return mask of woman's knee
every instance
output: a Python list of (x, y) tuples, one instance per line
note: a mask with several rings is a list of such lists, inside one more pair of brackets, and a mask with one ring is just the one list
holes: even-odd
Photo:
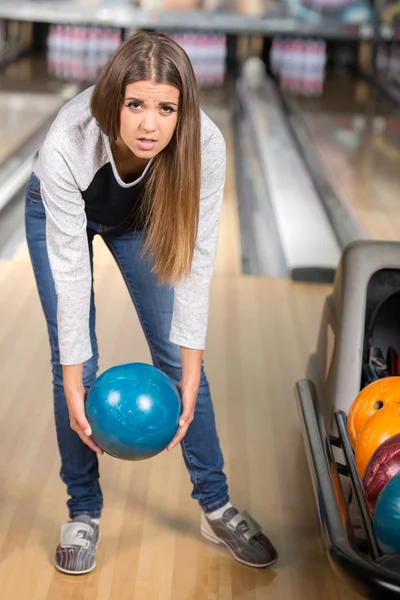
[[(83, 385), (86, 390), (90, 389), (96, 379), (97, 374), (98, 370), (98, 356), (97, 352), (92, 355), (92, 357), (84, 363), (83, 368)], [(52, 361), (53, 383), (56, 386), (63, 386), (63, 377), (62, 366), (60, 362), (58, 350), (57, 349), (56, 355), (52, 357)]]
[[(180, 346), (172, 343), (169, 343), (163, 347), (163, 352), (152, 352), (153, 361), (155, 366), (159, 368), (169, 376), (174, 382), (179, 383), (182, 376), (182, 363)], [(201, 367), (200, 387), (208, 386), (207, 377), (204, 368), (204, 363), (202, 360)]]
[(98, 370), (98, 354), (94, 353), (90, 359), (84, 363), (83, 370), (83, 385), (86, 390), (89, 390), (92, 385), (95, 382)]
[(154, 365), (170, 377), (175, 383), (180, 383), (182, 372), (182, 366), (180, 352), (180, 347), (168, 341), (161, 349), (156, 349), (152, 348), (152, 357)]

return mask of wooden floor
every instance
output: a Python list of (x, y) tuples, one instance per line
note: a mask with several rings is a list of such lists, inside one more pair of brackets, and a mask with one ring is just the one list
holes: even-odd
[[(205, 355), (233, 504), (250, 511), (266, 530), (279, 550), (280, 560), (274, 569), (258, 571), (238, 564), (224, 551), (205, 541), (199, 534), (199, 507), (190, 497), (191, 488), (179, 448), (146, 462), (131, 464), (102, 456), (101, 473), (106, 506), (101, 525), (102, 537), (97, 556), (97, 568), (93, 573), (76, 578), (58, 573), (51, 565), (62, 522), (67, 519), (64, 487), (58, 477), (59, 463), (53, 420), (47, 335), (25, 246), (12, 259), (0, 264), (0, 315), (0, 376), (2, 395), (0, 414), (0, 595), (7, 600), (290, 600), (349, 600), (356, 597), (334, 576), (323, 552), (311, 484), (301, 437), (293, 390), (295, 380), (304, 375), (307, 357), (314, 348), (321, 309), (329, 288), (297, 285), (285, 280), (245, 277), (240, 274), (240, 247), (233, 172), (233, 158), (230, 154), (226, 198), (222, 214), (219, 251), (212, 289), (208, 343)], [(101, 370), (123, 361), (149, 360), (149, 352), (123, 282), (101, 241), (96, 241), (95, 280)], [(229, 143), (229, 131), (222, 115), (217, 115)]]

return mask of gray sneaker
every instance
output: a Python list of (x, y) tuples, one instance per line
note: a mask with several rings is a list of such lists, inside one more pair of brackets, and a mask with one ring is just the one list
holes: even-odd
[(60, 543), (56, 550), (55, 563), (55, 567), (61, 572), (74, 575), (78, 575), (88, 573), (96, 567), (95, 554), (99, 541), (100, 534), (98, 525), (92, 521), (89, 515), (83, 514), (77, 516), (71, 521), (62, 525)]
[(261, 568), (270, 566), (277, 561), (278, 555), (274, 547), (268, 538), (262, 533), (262, 529), (254, 519), (245, 511), (238, 512), (238, 510), (233, 507), (226, 510), (221, 519), (213, 520), (209, 520), (202, 512), (201, 521), (201, 532), (204, 537), (217, 544), (223, 544), (228, 548), (236, 560), (248, 566)]

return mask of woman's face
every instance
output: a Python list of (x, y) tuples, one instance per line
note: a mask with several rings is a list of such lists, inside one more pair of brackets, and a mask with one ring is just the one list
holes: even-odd
[(149, 159), (155, 156), (168, 145), (174, 133), (178, 118), (179, 96), (179, 90), (173, 86), (145, 80), (131, 83), (126, 86), (124, 103), (121, 110), (120, 125), (120, 136), (125, 144), (138, 158)]

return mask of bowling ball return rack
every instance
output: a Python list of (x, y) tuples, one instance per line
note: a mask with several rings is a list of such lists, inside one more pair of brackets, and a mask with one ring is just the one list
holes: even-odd
[(378, 345), (386, 353), (399, 344), (400, 332), (396, 319), (400, 309), (400, 242), (359, 241), (351, 244), (344, 249), (336, 272), (333, 291), (326, 299), (321, 321), (316, 351), (309, 358), (306, 377), (296, 383), (295, 392), (300, 417), (301, 429), (325, 547), (330, 564), (336, 574), (344, 579), (349, 587), (365, 598), (376, 600), (400, 599), (400, 555), (384, 555), (381, 551), (374, 533), (371, 515), (365, 500), (362, 481), (356, 467), (354, 454), (347, 432), (347, 415), (351, 405), (361, 388), (365, 385), (365, 362), (371, 347)]
[[(296, 385), (302, 425), (302, 430), (325, 544), (329, 560), (334, 571), (345, 579), (352, 588), (364, 597), (376, 600), (391, 599), (400, 599), (400, 555), (384, 556), (380, 551), (374, 533), (368, 508), (365, 502), (361, 481), (355, 464), (354, 455), (347, 433), (347, 414), (343, 411), (336, 411), (335, 416), (338, 431), (337, 435), (328, 434), (320, 409), (315, 387), (310, 380), (301, 380)], [(352, 527), (349, 507), (349, 498), (356, 501), (360, 516), (364, 537), (359, 537)], [(352, 486), (351, 494), (347, 495), (340, 478), (347, 477)], [(342, 450), (344, 457), (343, 462), (336, 459), (334, 453), (335, 448)]]

